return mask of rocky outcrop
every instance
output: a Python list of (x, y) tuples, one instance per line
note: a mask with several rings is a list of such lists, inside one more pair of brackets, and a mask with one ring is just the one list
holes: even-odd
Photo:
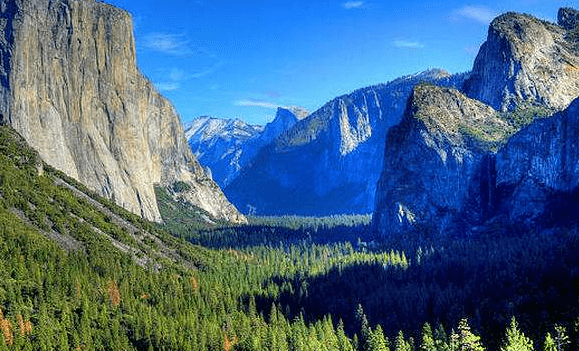
[(258, 153), (261, 148), (270, 143), (281, 134), (309, 114), (308, 110), (298, 107), (280, 107), (277, 111), (275, 118), (264, 127), (257, 125), (250, 125), (238, 119), (230, 120), (207, 117), (202, 117), (194, 120), (186, 131), (186, 135), (189, 145), (201, 164), (210, 170), (213, 178), (221, 187), (225, 187), (239, 175), (241, 169)]
[(151, 83), (139, 72), (136, 63), (132, 22), (128, 12), (94, 0), (1, 0), (0, 5), (0, 84), (1, 114), (5, 123), (9, 123), (37, 150), (45, 161), (129, 210), (155, 221), (161, 221), (153, 186), (185, 182), (191, 184), (191, 191), (187, 196), (193, 204), (205, 210), (217, 218), (238, 221), (243, 218), (206, 174), (193, 156), (185, 140), (181, 123), (171, 103), (157, 92)]
[(384, 154), (384, 144), (387, 130), (400, 121), (413, 86), (423, 81), (434, 82), (441, 85), (461, 86), (465, 75), (452, 76), (443, 70), (432, 70), (418, 74), (400, 78), (389, 83), (361, 89), (332, 100), (285, 132), (257, 154), (234, 181), (224, 189), (228, 197), (240, 210), (255, 209), (257, 214), (280, 214), (325, 215), (347, 213), (370, 213), (373, 209), (377, 182), (381, 171)]
[(570, 9), (562, 9), (559, 13), (559, 25), (540, 20), (528, 15), (509, 13), (500, 16), (491, 23), (486, 41), (482, 46), (476, 58), (471, 76), (465, 83), (464, 90), (469, 97), (479, 100), (501, 111), (512, 111), (518, 106), (538, 105), (559, 110), (566, 108), (579, 94), (579, 51), (577, 45), (577, 13)]
[(550, 118), (538, 120), (512, 137), (497, 155), (496, 170), (497, 168), (496, 184), (501, 201), (501, 209), (512, 222), (525, 224), (529, 226), (547, 222), (574, 221), (579, 210), (579, 128), (579, 98), (565, 110), (556, 114)]
[(456, 91), (430, 86), (421, 86), (415, 89), (402, 122), (390, 130), (387, 138), (384, 168), (377, 190), (374, 223), (377, 232), (383, 235), (399, 235), (411, 232), (437, 235), (487, 231), (507, 224), (539, 230), (546, 224), (552, 225), (576, 221), (575, 216), (579, 208), (579, 154), (577, 148), (579, 113), (579, 86), (577, 39), (579, 12), (563, 8), (559, 13), (559, 25), (551, 24), (529, 16), (510, 13), (500, 16), (492, 22), (488, 38), (477, 56), (472, 73), (463, 86), (469, 98)]
[(415, 230), (440, 233), (463, 228), (468, 224), (479, 223), (485, 220), (493, 210), (495, 193), (493, 193), (494, 153), (506, 139), (512, 129), (494, 109), (478, 101), (468, 98), (456, 90), (428, 85), (419, 85), (413, 92), (403, 119), (400, 124), (390, 129), (386, 140), (387, 150), (385, 155), (383, 172), (377, 187), (376, 206), (373, 221), (381, 233), (395, 235)]

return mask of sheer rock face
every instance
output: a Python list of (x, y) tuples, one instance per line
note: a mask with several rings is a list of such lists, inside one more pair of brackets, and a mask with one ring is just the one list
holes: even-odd
[(239, 209), (255, 208), (257, 214), (280, 214), (325, 215), (348, 213), (370, 213), (373, 209), (377, 182), (381, 171), (384, 154), (384, 144), (387, 130), (400, 121), (413, 86), (423, 81), (434, 82), (443, 85), (461, 85), (465, 75), (452, 76), (443, 70), (433, 70), (397, 79), (389, 83), (361, 89), (333, 100), (297, 123), (260, 151), (233, 182), (225, 188), (226, 194)]
[(139, 72), (136, 63), (132, 21), (128, 13), (115, 7), (91, 0), (1, 0), (0, 5), (0, 83), (1, 112), (3, 121), (12, 125), (37, 150), (45, 161), (129, 210), (155, 221), (161, 221), (153, 185), (169, 185), (178, 181), (190, 182), (193, 190), (188, 196), (192, 203), (204, 209), (217, 218), (237, 221), (243, 218), (204, 172), (193, 156), (186, 142), (180, 121), (171, 103), (157, 92), (151, 83)]
[(491, 107), (469, 98), (456, 90), (420, 84), (413, 92), (403, 119), (400, 124), (390, 129), (386, 142), (387, 148), (384, 160), (384, 168), (377, 189), (374, 223), (380, 233), (395, 235), (418, 229), (441, 233), (463, 227), (468, 223), (479, 223), (485, 220), (492, 210), (495, 196), (489, 183), (494, 183), (494, 153), (508, 135), (510, 128)]
[(504, 111), (513, 110), (516, 106), (539, 105), (559, 110), (566, 108), (579, 94), (579, 51), (577, 45), (577, 12), (570, 9), (562, 9), (559, 13), (559, 25), (546, 22), (527, 15), (509, 13), (499, 16), (491, 23), (486, 41), (482, 46), (475, 61), (471, 77), (465, 82), (464, 91), (469, 97), (480, 100), (498, 110)]
[(579, 98), (577, 45), (579, 12), (563, 8), (559, 13), (559, 25), (550, 24), (525, 15), (511, 14), (502, 15), (492, 22), (487, 42), (481, 48), (472, 73), (463, 88), (468, 97), (454, 90), (425, 86), (416, 87), (410, 100), (404, 119), (388, 133), (383, 173), (378, 184), (374, 222), (376, 230), (383, 235), (398, 235), (413, 232), (462, 235), (507, 224), (515, 224), (540, 230), (546, 225), (555, 225), (575, 221), (579, 208)]
[(579, 99), (573, 102), (567, 109), (547, 119), (538, 120), (512, 137), (507, 144), (497, 155), (497, 187), (502, 199), (502, 208), (512, 221), (531, 225), (541, 222), (552, 222), (562, 220), (571, 220), (576, 221), (576, 215), (579, 210), (579, 128)]

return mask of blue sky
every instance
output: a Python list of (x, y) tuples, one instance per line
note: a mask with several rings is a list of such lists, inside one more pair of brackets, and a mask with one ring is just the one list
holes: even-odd
[(290, 1), (152, 0), (106, 0), (111, 3), (127, 10), (134, 16), (138, 66), (174, 104), (185, 122), (204, 115), (226, 118), (240, 118), (250, 123), (263, 124), (272, 119), (278, 106), (301, 106), (313, 111), (335, 97), (369, 85), (387, 82), (397, 77), (431, 68), (442, 68), (452, 73), (469, 71), (479, 47), (485, 40), (489, 22), (497, 15), (507, 11), (525, 12), (555, 22), (558, 8), (564, 6), (579, 7), (576, 1), (516, 0), (466, 2), (462, 1), (424, 1), (330, 0), (316, 1), (294, 0)]

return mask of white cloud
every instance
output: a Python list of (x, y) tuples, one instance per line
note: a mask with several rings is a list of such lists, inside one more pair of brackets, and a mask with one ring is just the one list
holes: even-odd
[(155, 51), (167, 54), (178, 56), (183, 56), (188, 55), (192, 53), (189, 40), (185, 39), (183, 35), (178, 34), (156, 33), (152, 33), (147, 35), (144, 39), (144, 46), (149, 49)]
[(243, 100), (241, 100), (235, 101), (235, 105), (238, 106), (244, 106), (259, 107), (271, 109), (276, 109), (279, 107), (284, 107), (270, 102), (260, 100), (246, 99)]
[(364, 1), (348, 1), (344, 3), (343, 6), (346, 9), (355, 9), (360, 8), (364, 5)]
[(163, 92), (175, 91), (179, 89), (180, 88), (180, 84), (177, 82), (160, 82), (155, 84), (158, 89)]
[(492, 10), (487, 7), (483, 6), (464, 6), (461, 8), (454, 11), (455, 15), (476, 21), (485, 25), (490, 23), (497, 14)]
[(424, 46), (422, 43), (409, 41), (405, 40), (394, 40), (392, 44), (396, 47), (401, 48), (421, 49), (425, 47)]

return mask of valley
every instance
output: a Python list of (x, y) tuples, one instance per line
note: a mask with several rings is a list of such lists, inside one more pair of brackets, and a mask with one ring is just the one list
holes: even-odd
[[(94, 0), (0, 0), (0, 155), (0, 350), (195, 350), (500, 351), (515, 350), (567, 351), (579, 349), (579, 190), (579, 155), (577, 151), (579, 107), (579, 11), (560, 8), (556, 24), (514, 11), (495, 17), (470, 71), (453, 75), (441, 69), (431, 69), (336, 97), (311, 113), (300, 107), (278, 106), (259, 101), (241, 101), (277, 109), (273, 121), (262, 127), (236, 119), (198, 118), (185, 129), (174, 106), (137, 67), (133, 21), (128, 11)], [(354, 1), (343, 9), (364, 5)]]

